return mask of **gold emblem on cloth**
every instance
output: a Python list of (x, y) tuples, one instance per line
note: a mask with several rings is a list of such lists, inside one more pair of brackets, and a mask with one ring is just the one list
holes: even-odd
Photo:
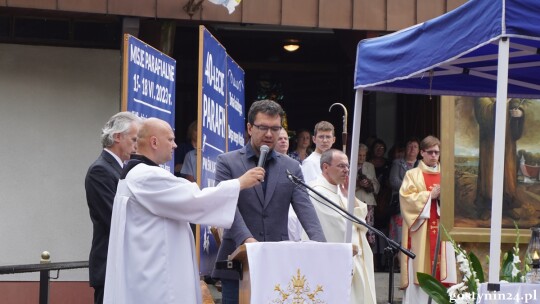
[(315, 303), (320, 304), (327, 303), (322, 300), (317, 299), (317, 294), (323, 292), (323, 286), (317, 285), (315, 289), (311, 290), (309, 283), (305, 277), (306, 276), (301, 274), (300, 269), (297, 269), (297, 274), (292, 276), (292, 277), (286, 288), (282, 289), (279, 283), (275, 285), (274, 290), (279, 293), (279, 298), (274, 299), (271, 303), (288, 304), (304, 304)]

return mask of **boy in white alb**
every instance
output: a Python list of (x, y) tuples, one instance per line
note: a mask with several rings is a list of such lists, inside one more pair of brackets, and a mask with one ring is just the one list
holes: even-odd
[(335, 142), (334, 126), (330, 123), (326, 121), (321, 121), (315, 125), (314, 131), (314, 135), (312, 139), (316, 146), (315, 151), (308, 156), (302, 163), (302, 171), (306, 183), (316, 179), (321, 173), (320, 162), (321, 154), (327, 150), (329, 150)]

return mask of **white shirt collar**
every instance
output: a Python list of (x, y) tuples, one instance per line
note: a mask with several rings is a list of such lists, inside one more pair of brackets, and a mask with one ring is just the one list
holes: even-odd
[(104, 148), (104, 152), (105, 151), (112, 155), (118, 163), (119, 164), (121, 168), (123, 168), (123, 164), (124, 165), (120, 158), (114, 153), (108, 149), (106, 148)]
[(318, 177), (318, 181), (320, 185), (337, 194), (338, 192), (338, 186), (330, 183), (321, 173)]

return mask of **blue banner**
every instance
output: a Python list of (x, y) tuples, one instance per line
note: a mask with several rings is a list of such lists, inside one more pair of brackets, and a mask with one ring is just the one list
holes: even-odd
[[(200, 50), (200, 61), (202, 57), (201, 71), (199, 71), (200, 94), (199, 107), (199, 112), (202, 140), (200, 141), (201, 156), (202, 160), (201, 164), (200, 183), (201, 188), (215, 186), (215, 168), (217, 156), (226, 152), (226, 130), (227, 126), (226, 111), (226, 86), (227, 56), (225, 48), (202, 26), (200, 40), (202, 43)], [(202, 275), (211, 274), (217, 254), (217, 246), (209, 226), (200, 226), (200, 272)]]
[[(175, 91), (176, 61), (142, 41), (126, 33), (124, 47), (123, 100), (127, 110), (142, 118), (155, 117), (167, 121), (174, 130), (175, 126)], [(162, 166), (162, 167), (174, 174), (174, 159)]]
[(202, 130), (202, 138), (201, 151), (202, 158), (201, 187), (215, 186), (215, 163), (218, 155), (226, 152), (226, 113), (225, 109), (226, 99), (226, 51), (212, 35), (205, 28), (203, 38), (202, 70), (200, 74), (202, 77), (202, 84), (201, 88), (202, 96), (202, 114), (201, 118)]
[(244, 72), (238, 64), (229, 56), (227, 56), (227, 109), (228, 131), (228, 151), (233, 151), (242, 148), (245, 144), (244, 140), (245, 126), (245, 105)]

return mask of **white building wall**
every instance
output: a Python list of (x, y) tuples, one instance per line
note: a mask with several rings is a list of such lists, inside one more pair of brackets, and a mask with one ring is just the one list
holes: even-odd
[[(0, 265), (25, 264), (39, 263), (40, 253), (45, 250), (51, 252), (52, 262), (87, 261), (92, 237), (92, 228), (85, 197), (84, 180), (88, 166), (96, 159), (101, 149), (99, 138), (101, 128), (110, 116), (120, 110), (121, 53), (117, 50), (104, 50), (5, 44), (0, 44), (0, 187)], [(86, 269), (61, 271), (59, 280), (88, 281), (88, 273)], [(39, 273), (15, 275), (1, 275), (0, 281), (39, 280)]]

